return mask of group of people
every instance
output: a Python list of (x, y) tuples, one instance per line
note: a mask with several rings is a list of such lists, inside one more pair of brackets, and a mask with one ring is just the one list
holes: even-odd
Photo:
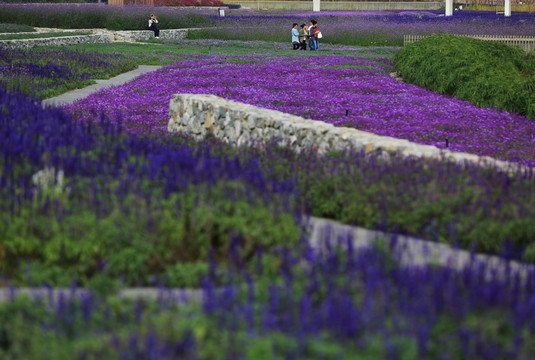
[[(319, 42), (318, 39), (322, 37), (322, 35), (318, 28), (316, 20), (310, 20), (310, 25), (303, 23), (298, 30), (298, 24), (294, 23), (292, 26), (292, 32), (291, 30), (293, 49), (296, 50), (300, 49), (303, 50), (307, 50), (307, 43), (310, 50), (313, 51), (318, 50), (319, 46)], [(154, 14), (151, 14), (148, 24), (150, 30), (154, 31), (155, 38), (159, 38), (158, 20)]]
[(296, 50), (300, 49), (303, 50), (307, 50), (307, 43), (310, 50), (315, 52), (319, 47), (319, 43), (318, 39), (322, 37), (321, 33), (318, 28), (316, 19), (310, 20), (310, 25), (303, 23), (298, 30), (299, 25), (295, 22), (292, 26), (292, 32), (291, 30), (293, 49)]

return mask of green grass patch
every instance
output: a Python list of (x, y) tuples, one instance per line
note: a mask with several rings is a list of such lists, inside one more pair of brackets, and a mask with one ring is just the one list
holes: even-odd
[(505, 45), (500, 43), (450, 35), (437, 35), (428, 37), (409, 45), (395, 55), (394, 59), (397, 72), (404, 80), (427, 88), (438, 93), (447, 94), (469, 101), (480, 107), (490, 107), (495, 106), (502, 110), (514, 112), (535, 119), (535, 55), (526, 53), (521, 49)]
[[(116, 205), (100, 215), (75, 204), (72, 199), (83, 195), (84, 179), (74, 179), (64, 186), (70, 188), (70, 194), (51, 191), (15, 216), (3, 217), (10, 225), (2, 231), (3, 247), (9, 250), (10, 256), (5, 259), (1, 267), (12, 285), (47, 284), (52, 286), (67, 287), (74, 282), (81, 286), (99, 287), (102, 281), (110, 286), (120, 278), (126, 286), (148, 286), (154, 281), (174, 287), (198, 287), (202, 278), (208, 274), (210, 249), (212, 258), (219, 263), (227, 263), (233, 237), (242, 245), (239, 261), (251, 261), (259, 248), (268, 249), (278, 245), (289, 245), (296, 242), (301, 232), (291, 214), (280, 213), (277, 217), (272, 209), (274, 204), (267, 206), (259, 198), (255, 200), (247, 199), (247, 188), (241, 183), (222, 181), (218, 184), (189, 187), (185, 192), (172, 195), (164, 199), (155, 197), (148, 200), (144, 197), (130, 194), (123, 198), (113, 194), (106, 201)], [(46, 203), (51, 200), (56, 204), (57, 208), (45, 210)], [(16, 259), (26, 259), (24, 266), (26, 270), (22, 272)], [(120, 191), (115, 183), (110, 186), (110, 194)], [(57, 217), (50, 213), (60, 211), (63, 215)], [(103, 184), (107, 179), (96, 179)], [(104, 269), (98, 264), (106, 264)]]
[(270, 56), (300, 57), (307, 58), (313, 56), (323, 56), (327, 55), (344, 56), (348, 55), (371, 58), (384, 57), (392, 57), (399, 49), (385, 47), (365, 48), (350, 47), (324, 44), (321, 51), (315, 52), (302, 52), (294, 51), (288, 43), (275, 43), (264, 41), (247, 42), (241, 41), (195, 40), (185, 40), (173, 42), (164, 42), (162, 39), (158, 40), (152, 39), (147, 42), (133, 43), (93, 44), (80, 44), (63, 47), (44, 47), (40, 49), (63, 49), (111, 54), (119, 53), (136, 59), (137, 64), (150, 65), (165, 65), (183, 59), (184, 55), (218, 55), (229, 56), (228, 61), (244, 61), (242, 60), (230, 60), (230, 58), (245, 56)]

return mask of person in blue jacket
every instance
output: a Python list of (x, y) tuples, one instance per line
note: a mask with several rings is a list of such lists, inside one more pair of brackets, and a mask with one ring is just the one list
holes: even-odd
[(298, 28), (297, 30), (298, 25), (297, 23), (293, 23), (291, 32), (292, 38), (293, 50), (297, 50), (300, 48), (299, 37), (299, 33)]

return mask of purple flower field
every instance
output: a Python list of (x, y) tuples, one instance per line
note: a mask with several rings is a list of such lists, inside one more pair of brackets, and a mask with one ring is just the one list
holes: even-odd
[(324, 11), (317, 13), (310, 11), (280, 11), (274, 12), (243, 10), (233, 10), (224, 18), (213, 16), (212, 21), (212, 27), (203, 26), (204, 29), (189, 35), (195, 38), (217, 38), (221, 39), (287, 41), (290, 25), (294, 22), (298, 23), (307, 22), (312, 18), (316, 18), (324, 36), (323, 41), (330, 43), (367, 46), (372, 45), (392, 45), (399, 46), (403, 45), (403, 34), (464, 34), (535, 35), (535, 16), (530, 13), (514, 13), (512, 17), (508, 18), (490, 11), (458, 11), (451, 17), (444, 17), (444, 10), (428, 11)]
[(327, 122), (340, 126), (347, 126), (377, 134), (401, 138), (420, 143), (444, 147), (445, 140), (449, 138), (451, 149), (535, 166), (535, 123), (528, 118), (494, 109), (479, 108), (468, 102), (435, 93), (416, 86), (397, 81), (388, 74), (393, 70), (390, 58), (368, 58), (347, 56), (283, 57), (208, 57), (191, 55), (152, 74), (145, 75), (125, 85), (107, 89), (65, 108), (82, 119), (89, 120), (94, 112), (105, 111), (121, 117), (129, 130), (134, 133), (166, 132), (168, 117), (168, 106), (171, 96), (176, 93), (194, 93), (213, 94), (233, 100)]

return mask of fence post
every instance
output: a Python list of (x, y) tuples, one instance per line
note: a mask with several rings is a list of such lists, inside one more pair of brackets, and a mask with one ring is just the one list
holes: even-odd
[(510, 17), (511, 15), (511, 0), (505, 0), (504, 9), (504, 16), (506, 17)]
[(319, 12), (320, 10), (320, 0), (313, 0), (313, 11), (315, 12)]
[(446, 0), (445, 16), (452, 16), (453, 14), (453, 0)]

